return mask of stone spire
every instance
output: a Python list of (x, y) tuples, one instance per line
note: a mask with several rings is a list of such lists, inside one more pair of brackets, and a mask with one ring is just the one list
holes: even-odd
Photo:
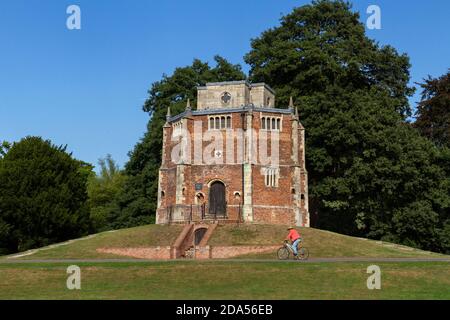
[(184, 110), (189, 111), (193, 110), (191, 108), (190, 102), (190, 99), (188, 98), (186, 105), (186, 109)]
[(249, 98), (248, 96), (249, 101), (248, 99), (249, 103), (248, 104), (250, 108), (254, 108), (252, 107), (254, 106), (252, 96), (251, 89), (250, 87), (249, 94)]
[(298, 121), (299, 117), (298, 109), (295, 105), (294, 107), (293, 97), (291, 96), (290, 95), (289, 108), (294, 114), (294, 119), (297, 119)]
[(167, 110), (166, 118), (166, 122), (169, 122), (169, 120), (171, 117), (171, 112), (170, 105)]
[(290, 96), (289, 107), (289, 109), (293, 109), (294, 107), (293, 98), (294, 97)]

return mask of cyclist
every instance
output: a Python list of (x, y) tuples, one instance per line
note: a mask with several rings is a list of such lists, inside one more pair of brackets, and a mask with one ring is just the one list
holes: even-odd
[(292, 243), (291, 244), (294, 254), (294, 256), (297, 257), (298, 253), (298, 245), (302, 239), (298, 231), (293, 228), (295, 227), (289, 227), (287, 230), (289, 231), (288, 236), (287, 234), (286, 240), (288, 240)]

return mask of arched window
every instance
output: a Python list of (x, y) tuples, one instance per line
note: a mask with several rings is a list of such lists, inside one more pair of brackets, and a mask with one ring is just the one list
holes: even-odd
[(229, 115), (226, 115), (222, 116), (209, 116), (209, 130), (220, 130), (231, 129), (232, 127), (232, 117)]
[(261, 129), (264, 130), (275, 131), (273, 130), (280, 131), (281, 131), (281, 118), (279, 117), (261, 117)]

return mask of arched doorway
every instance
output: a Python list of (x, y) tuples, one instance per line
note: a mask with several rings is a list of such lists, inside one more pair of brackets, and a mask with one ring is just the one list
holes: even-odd
[(223, 183), (219, 181), (215, 181), (210, 185), (209, 198), (209, 214), (212, 214), (216, 216), (225, 216), (226, 210), (225, 187)]
[(196, 230), (195, 229), (194, 238), (194, 243), (197, 247), (198, 246), (203, 238), (207, 231), (207, 228), (200, 228)]

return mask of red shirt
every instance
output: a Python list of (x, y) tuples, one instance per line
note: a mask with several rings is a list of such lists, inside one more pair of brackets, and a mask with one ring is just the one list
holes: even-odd
[(293, 229), (292, 229), (290, 230), (289, 231), (289, 235), (288, 233), (287, 239), (288, 239), (292, 242), (300, 238), (300, 235), (297, 230)]

